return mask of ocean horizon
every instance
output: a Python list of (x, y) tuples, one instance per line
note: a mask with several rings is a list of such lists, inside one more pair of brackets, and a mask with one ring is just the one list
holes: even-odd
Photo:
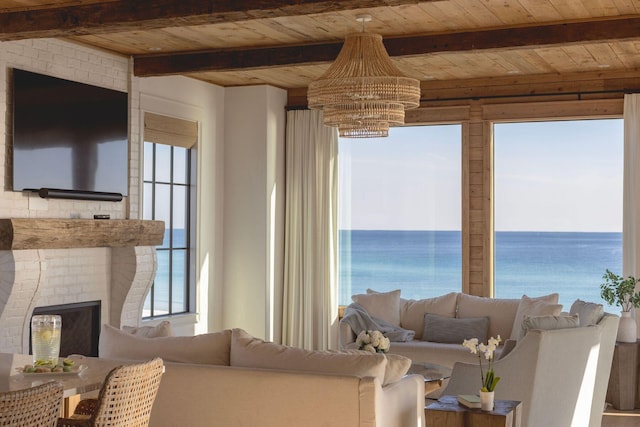
[[(620, 274), (622, 269), (622, 232), (611, 232), (498, 231), (495, 235), (495, 264), (494, 268), (495, 298), (520, 298), (525, 294), (531, 297), (557, 292), (564, 311), (568, 311), (576, 299), (604, 304), (606, 311), (616, 313), (621, 310), (617, 307), (609, 307), (600, 296), (600, 285), (606, 269)], [(460, 292), (462, 288), (461, 231), (360, 230), (344, 230), (339, 231), (340, 244), (339, 266), (339, 303), (347, 306), (351, 301), (351, 294), (365, 293), (368, 288), (383, 292), (400, 289), (402, 298), (417, 299), (439, 296), (449, 292)]]

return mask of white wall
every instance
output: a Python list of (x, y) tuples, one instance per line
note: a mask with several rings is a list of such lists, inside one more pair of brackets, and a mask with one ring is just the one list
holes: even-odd
[[(266, 86), (224, 88), (183, 77), (133, 78), (130, 59), (55, 39), (42, 39), (0, 43), (0, 111), (5, 112), (5, 120), (0, 127), (0, 171), (4, 177), (0, 200), (0, 218), (68, 218), (74, 216), (91, 219), (95, 213), (108, 213), (113, 218), (141, 218), (142, 115), (144, 110), (197, 121), (200, 126), (200, 140), (196, 148), (198, 157), (197, 262), (196, 314), (191, 316), (179, 316), (171, 320), (177, 332), (183, 334), (200, 333), (241, 326), (257, 336), (279, 339), (280, 331), (280, 307), (282, 274), (282, 234), (284, 193), (284, 143), (286, 91)], [(5, 142), (9, 139), (7, 124), (11, 122), (8, 70), (12, 67), (128, 92), (130, 101), (130, 127), (129, 196), (121, 202), (103, 202), (40, 199), (37, 195), (11, 192), (11, 158)], [(109, 261), (108, 251), (96, 250), (94, 258), (85, 264), (103, 265)], [(109, 307), (103, 306), (103, 321), (108, 323)], [(78, 287), (69, 273), (67, 286)], [(73, 268), (84, 268), (73, 262)]]
[(224, 297), (224, 327), (241, 327), (252, 335), (269, 339), (279, 339), (281, 319), (277, 301), (281, 301), (282, 265), (282, 233), (284, 192), (284, 140), (286, 91), (267, 86), (227, 88), (225, 92), (224, 206)]
[[(221, 286), (215, 286), (222, 283), (222, 203), (223, 185), (222, 176), (224, 116), (224, 90), (220, 87), (181, 76), (168, 77), (134, 78), (132, 87), (139, 100), (139, 119), (142, 124), (142, 114), (146, 111), (199, 122), (200, 137), (196, 147), (198, 167), (197, 192), (198, 205), (196, 215), (196, 237), (197, 247), (195, 255), (196, 265), (196, 286), (195, 305), (196, 316), (180, 316), (172, 319), (173, 330), (180, 334), (202, 333), (222, 329), (222, 293)], [(142, 145), (142, 135), (138, 132), (137, 138)]]

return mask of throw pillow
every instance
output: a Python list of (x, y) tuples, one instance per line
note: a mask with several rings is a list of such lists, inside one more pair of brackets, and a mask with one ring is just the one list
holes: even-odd
[(499, 334), (503, 340), (510, 336), (513, 325), (514, 317), (520, 303), (520, 299), (506, 299), (475, 296), (461, 293), (458, 296), (458, 309), (456, 317), (460, 318), (489, 317), (489, 325), (487, 335), (490, 337), (497, 337)]
[[(366, 291), (367, 294), (369, 294), (382, 293), (379, 291), (377, 291), (370, 288), (367, 288)], [(402, 298), (399, 298), (401, 310), (403, 306), (408, 300), (406, 299), (401, 297)]]
[(523, 320), (520, 335), (518, 339), (522, 339), (529, 331), (534, 329), (545, 330), (550, 330), (572, 328), (580, 326), (579, 315), (561, 316), (547, 315), (549, 316), (526, 316)]
[(226, 330), (218, 332), (193, 336), (180, 336), (149, 338), (139, 337), (105, 324), (102, 327), (99, 339), (99, 357), (104, 358), (132, 360), (148, 360), (159, 356), (166, 362), (173, 362), (218, 365), (229, 365), (231, 330)]
[(368, 376), (378, 378), (381, 384), (384, 384), (387, 359), (383, 353), (372, 353), (361, 351), (350, 351), (346, 352), (334, 351), (315, 351), (272, 343), (252, 336), (241, 329), (233, 329), (231, 336), (231, 353), (230, 362), (231, 366), (247, 367), (316, 373), (324, 373), (355, 376), (363, 378)]
[(412, 364), (412, 360), (404, 356), (396, 354), (386, 353), (385, 356), (387, 360), (383, 384), (390, 384), (398, 381), (407, 374)]
[(424, 319), (424, 330), (422, 336), (422, 340), (431, 342), (461, 344), (465, 339), (477, 338), (481, 342), (486, 342), (489, 322), (489, 317), (466, 318), (462, 319), (445, 317), (432, 314), (425, 314)]
[(424, 317), (426, 313), (438, 315), (451, 318), (455, 317), (457, 293), (453, 292), (438, 297), (416, 300), (408, 300), (402, 307), (400, 316), (401, 320), (401, 325), (403, 328), (415, 331), (415, 339), (418, 340), (422, 339), (422, 335), (424, 328)]
[(124, 331), (140, 337), (152, 338), (161, 337), (173, 336), (170, 322), (165, 320), (161, 322), (155, 326), (145, 326), (139, 327), (123, 326), (122, 329)]
[(510, 338), (517, 340), (520, 335), (523, 320), (525, 316), (535, 316), (548, 315), (559, 316), (562, 309), (562, 304), (557, 304), (558, 298), (558, 293), (548, 295), (534, 298), (530, 298), (526, 295), (523, 295), (521, 299), (515, 316)]
[(352, 296), (352, 301), (363, 307), (371, 317), (381, 319), (395, 326), (400, 326), (400, 296), (401, 290), (396, 290), (384, 293), (357, 294)]
[(600, 321), (604, 314), (604, 309), (602, 304), (593, 303), (582, 301), (578, 298), (572, 305), (570, 309), (569, 314), (573, 315), (575, 314), (579, 315), (580, 322), (580, 326), (584, 326), (595, 325)]

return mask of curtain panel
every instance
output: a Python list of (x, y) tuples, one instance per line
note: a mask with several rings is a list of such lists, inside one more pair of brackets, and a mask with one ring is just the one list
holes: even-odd
[(337, 296), (338, 229), (337, 217), (338, 164), (337, 160), (338, 142), (337, 129), (322, 125), (322, 111), (308, 110), (296, 110), (287, 112), (286, 144), (285, 241), (282, 343), (313, 350), (322, 350), (337, 347), (338, 316)]

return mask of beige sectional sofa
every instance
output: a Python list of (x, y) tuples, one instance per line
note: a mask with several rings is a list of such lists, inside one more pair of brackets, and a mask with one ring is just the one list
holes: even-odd
[[(399, 291), (381, 293), (369, 290), (367, 294), (353, 295), (353, 300), (367, 310), (374, 319), (381, 319), (402, 328), (413, 331), (415, 335), (412, 340), (404, 342), (391, 342), (389, 353), (403, 355), (418, 363), (423, 362), (435, 363), (452, 368), (455, 362), (477, 363), (477, 355), (472, 354), (461, 345), (463, 340), (475, 337), (484, 343), (490, 337), (500, 336), (504, 343), (511, 341), (507, 347), (511, 347), (522, 332), (522, 323), (526, 316), (559, 316), (562, 311), (562, 305), (558, 304), (558, 293), (532, 298), (524, 296), (520, 299), (504, 299), (481, 297), (452, 292), (438, 297), (416, 300), (402, 299)], [(356, 349), (356, 335), (346, 318), (349, 309), (340, 323), (340, 335), (339, 340), (341, 349)], [(582, 303), (591, 307), (598, 307), (602, 316), (602, 306), (598, 304)], [(478, 334), (477, 321), (487, 326)], [(496, 357), (500, 357), (504, 344), (496, 352)], [(477, 322), (475, 327), (469, 322)]]
[(419, 427), (424, 425), (424, 388), (422, 376), (406, 374), (411, 362), (402, 356), (361, 352), (313, 351), (279, 345), (255, 338), (240, 329), (229, 330), (192, 337), (165, 337), (147, 338), (138, 336), (104, 325), (101, 332), (99, 353), (101, 358), (117, 360), (143, 360), (158, 356), (163, 358), (166, 367), (152, 412), (150, 427), (201, 426), (316, 426)]

